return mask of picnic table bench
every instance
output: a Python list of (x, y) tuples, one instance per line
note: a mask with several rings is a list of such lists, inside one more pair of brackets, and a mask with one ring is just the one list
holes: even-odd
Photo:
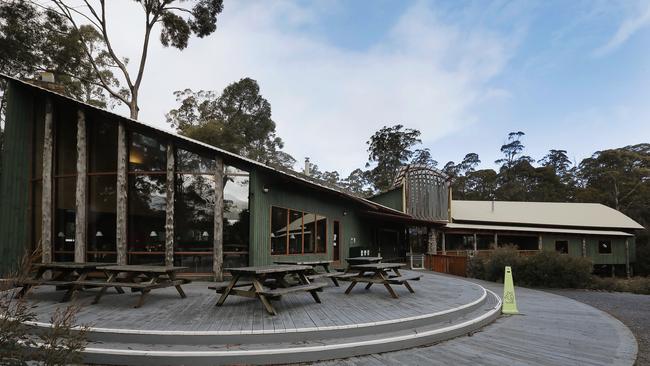
[[(337, 288), (339, 285), (337, 277), (340, 274), (336, 272), (331, 272), (329, 267), (333, 262), (330, 260), (318, 260), (310, 261), (288, 260), (282, 260), (278, 261), (274, 261), (274, 263), (284, 265), (301, 265), (313, 267), (307, 276), (308, 280), (313, 280), (321, 278), (329, 278)], [(316, 271), (316, 267), (322, 267), (325, 272), (320, 272)]]
[(189, 269), (188, 267), (174, 266), (125, 265), (114, 265), (110, 266), (97, 267), (105, 272), (109, 275), (105, 282), (89, 281), (75, 281), (74, 287), (89, 286), (101, 287), (92, 304), (98, 303), (101, 298), (109, 287), (121, 288), (124, 287), (136, 290), (141, 293), (137, 303), (134, 307), (138, 308), (142, 306), (146, 297), (152, 289), (164, 288), (174, 286), (182, 298), (187, 298), (181, 286), (190, 282), (188, 279), (179, 279), (175, 276), (178, 272)]
[[(349, 278), (352, 282), (345, 292), (345, 294), (349, 294), (358, 282), (368, 283), (364, 289), (369, 290), (373, 284), (383, 284), (389, 293), (393, 298), (398, 298), (398, 296), (390, 285), (404, 285), (411, 294), (415, 292), (408, 281), (421, 279), (421, 275), (416, 274), (412, 275), (402, 275), (398, 269), (406, 265), (399, 263), (371, 263), (367, 264), (354, 265), (350, 266), (350, 272), (356, 271), (356, 275)], [(392, 271), (393, 275), (389, 275), (388, 271)]]
[[(77, 289), (72, 285), (77, 281), (85, 281), (90, 273), (97, 271), (98, 267), (112, 264), (110, 263), (86, 263), (64, 262), (55, 262), (53, 263), (40, 263), (32, 264), (29, 277), (16, 281), (15, 286), (22, 288), (14, 297), (20, 298), (26, 295), (31, 288), (38, 286), (54, 286), (58, 289), (65, 289), (67, 290), (62, 299), (61, 302), (69, 301), (73, 296)], [(52, 274), (50, 280), (44, 277), (49, 270)], [(117, 289), (118, 293), (123, 290)]]
[[(267, 266), (229, 268), (227, 269), (233, 276), (228, 285), (224, 288), (216, 306), (222, 306), (228, 296), (233, 295), (259, 299), (268, 313), (272, 315), (278, 315), (270, 300), (279, 298), (284, 295), (294, 292), (309, 292), (317, 303), (321, 302), (317, 292), (326, 285), (323, 283), (311, 283), (307, 277), (312, 267), (304, 265), (272, 265)], [(295, 284), (285, 279), (290, 275), (294, 275), (298, 277), (299, 283)], [(263, 283), (271, 278), (276, 288), (263, 287)], [(239, 281), (244, 278), (248, 279), (240, 284)], [(241, 288), (248, 287), (248, 289)]]
[(347, 260), (349, 266), (365, 264), (377, 263), (381, 262), (383, 258), (381, 257), (351, 257), (346, 259), (346, 262)]

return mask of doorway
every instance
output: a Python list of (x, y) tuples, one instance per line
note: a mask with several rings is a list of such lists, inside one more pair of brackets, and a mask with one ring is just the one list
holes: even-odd
[(341, 225), (339, 221), (333, 221), (333, 261), (337, 262), (340, 261), (340, 243), (342, 242), (341, 237)]

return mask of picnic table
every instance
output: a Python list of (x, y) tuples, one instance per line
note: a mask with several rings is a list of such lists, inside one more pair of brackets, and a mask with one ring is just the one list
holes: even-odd
[[(306, 265), (271, 265), (269, 266), (261, 266), (230, 268), (226, 269), (233, 276), (230, 282), (225, 286), (216, 288), (217, 292), (223, 293), (215, 306), (222, 306), (229, 295), (234, 295), (252, 298), (258, 298), (262, 303), (266, 311), (272, 315), (278, 314), (270, 301), (272, 299), (277, 299), (284, 295), (294, 292), (309, 292), (317, 303), (321, 303), (320, 299), (317, 293), (326, 284), (322, 283), (311, 283), (307, 277), (308, 273), (314, 268)], [(290, 275), (294, 275), (298, 277), (299, 283), (293, 283), (285, 278)], [(273, 288), (263, 286), (272, 282)], [(244, 281), (240, 282), (243, 279), (249, 279)]]
[(79, 288), (85, 286), (101, 287), (92, 304), (98, 303), (101, 298), (109, 287), (121, 288), (126, 287), (141, 292), (139, 299), (134, 307), (139, 308), (144, 302), (146, 296), (151, 290), (161, 288), (174, 286), (182, 298), (187, 298), (180, 285), (191, 282), (186, 279), (178, 279), (176, 275), (178, 272), (189, 269), (188, 267), (172, 266), (127, 265), (112, 265), (97, 267), (97, 269), (105, 272), (108, 276), (105, 282), (91, 281), (82, 281), (80, 280), (73, 282), (73, 288)]
[[(413, 280), (419, 280), (422, 275), (402, 275), (398, 269), (406, 265), (399, 263), (371, 263), (367, 264), (363, 264), (350, 266), (350, 272), (356, 272), (355, 276), (349, 278), (352, 282), (344, 293), (348, 295), (358, 282), (368, 283), (365, 288), (367, 290), (374, 284), (383, 284), (393, 298), (398, 298), (398, 296), (390, 285), (403, 285), (408, 289), (410, 293), (415, 293), (408, 281)], [(387, 272), (393, 271), (392, 275)]]
[(377, 263), (381, 262), (382, 258), (383, 257), (350, 257), (352, 258), (347, 258), (346, 261), (347, 261), (349, 266), (356, 265), (366, 264)]
[[(313, 267), (307, 276), (308, 280), (313, 280), (321, 278), (328, 278), (332, 280), (333, 284), (337, 287), (339, 287), (338, 281), (336, 277), (340, 274), (336, 272), (331, 272), (329, 267), (333, 262), (330, 260), (318, 260), (310, 261), (288, 260), (281, 260), (277, 261), (274, 261), (274, 263), (282, 265), (301, 265)], [(316, 267), (322, 267), (325, 272), (320, 272), (316, 271)]]
[[(59, 289), (63, 288), (67, 290), (62, 299), (61, 302), (69, 301), (72, 297), (77, 289), (72, 284), (77, 281), (85, 281), (90, 273), (97, 271), (98, 267), (110, 265), (113, 263), (93, 263), (56, 262), (52, 263), (40, 263), (32, 264), (29, 277), (16, 283), (16, 287), (22, 287), (15, 297), (20, 298), (26, 295), (32, 287), (44, 285), (55, 286)], [(51, 278), (47, 279), (43, 276), (49, 271), (53, 272)], [(123, 292), (120, 288), (117, 292)]]

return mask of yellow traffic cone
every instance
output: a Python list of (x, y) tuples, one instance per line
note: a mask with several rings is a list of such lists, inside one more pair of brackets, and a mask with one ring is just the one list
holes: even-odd
[(510, 266), (505, 266), (504, 286), (504, 290), (502, 310), (502, 314), (519, 314), (517, 307), (516, 302), (514, 287), (511, 268)]

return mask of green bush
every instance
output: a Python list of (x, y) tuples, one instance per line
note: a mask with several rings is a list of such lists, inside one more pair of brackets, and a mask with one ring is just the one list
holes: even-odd
[(513, 276), (515, 279), (522, 261), (515, 247), (513, 246), (504, 246), (506, 247), (496, 248), (484, 263), (483, 275), (484, 275), (483, 279), (495, 282), (503, 282), (504, 270), (504, 266), (512, 266)]
[(520, 285), (534, 287), (561, 288), (582, 288), (589, 285), (591, 277), (592, 265), (591, 260), (580, 257), (572, 257), (549, 251), (543, 251), (529, 257), (520, 257), (515, 247), (507, 246), (495, 250), (489, 258), (474, 257), (469, 260), (468, 269), (468, 276), (495, 282), (503, 282), (504, 266), (511, 266), (515, 284)]
[(541, 251), (535, 255), (527, 258), (521, 261), (521, 265), (517, 268), (519, 272), (516, 278), (521, 285), (536, 287), (561, 288), (583, 288), (589, 284), (591, 279), (592, 264), (591, 260), (581, 257), (573, 257), (566, 255), (562, 255), (553, 251)]

